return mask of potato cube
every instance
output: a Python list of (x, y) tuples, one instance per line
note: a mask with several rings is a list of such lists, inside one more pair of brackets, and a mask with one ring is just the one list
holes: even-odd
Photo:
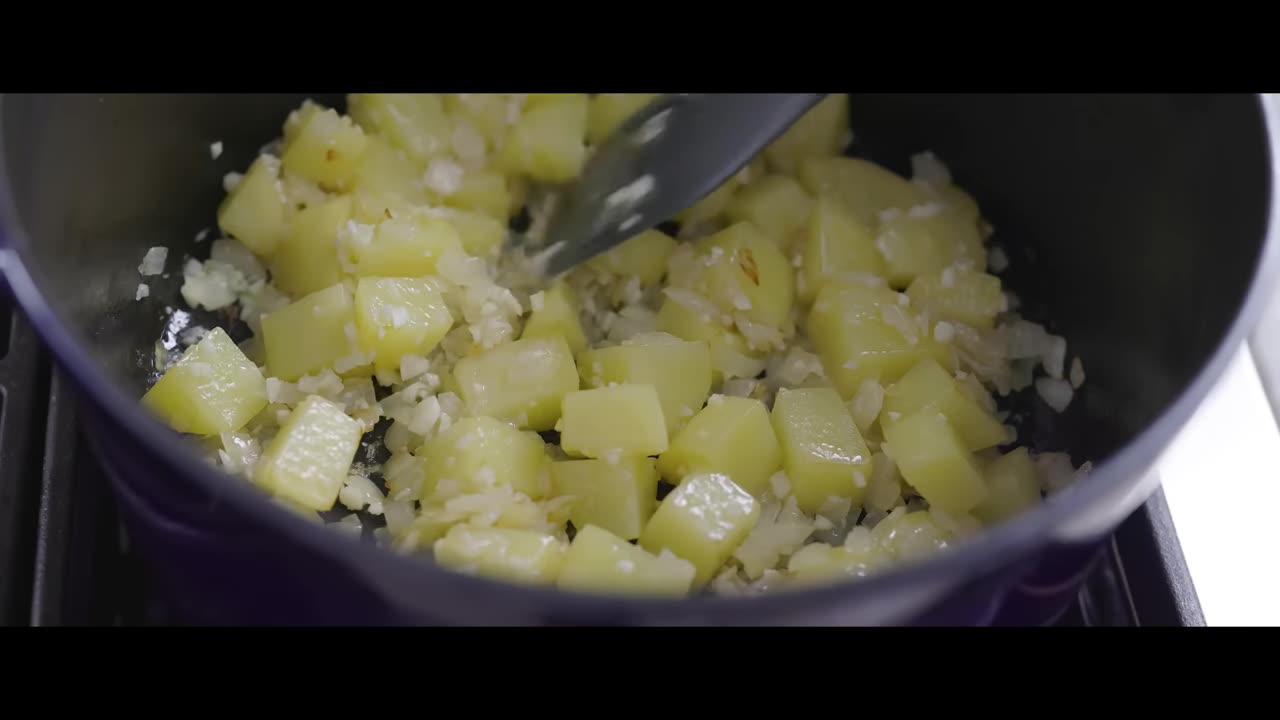
[(561, 432), (561, 447), (572, 456), (617, 460), (624, 457), (656, 456), (668, 449), (668, 436), (658, 394), (653, 385), (619, 385), (611, 387), (571, 392), (563, 396), (563, 424)]
[(363, 433), (363, 425), (348, 416), (340, 405), (313, 394), (295, 408), (277, 434), (268, 445), (255, 469), (255, 482), (275, 495), (313, 511), (326, 511), (332, 508), (347, 478)]
[(697, 243), (697, 268), (692, 289), (707, 297), (724, 313), (742, 312), (749, 320), (774, 328), (783, 328), (794, 301), (794, 270), (777, 245), (750, 223), (736, 223), (728, 228)]
[(782, 465), (781, 451), (765, 405), (757, 400), (738, 397), (719, 397), (696, 414), (672, 440), (670, 448), (660, 456), (657, 467), (667, 481), (678, 484), (683, 478), (692, 474), (713, 473), (729, 477), (735, 484), (754, 496), (760, 496), (768, 487), (768, 480)]
[(541, 338), (560, 337), (564, 339), (575, 356), (587, 348), (588, 342), (581, 323), (577, 301), (572, 292), (564, 282), (557, 282), (550, 288), (542, 292), (534, 302), (534, 308), (523, 329), (522, 338)]
[(263, 337), (269, 375), (292, 383), (302, 376), (332, 368), (337, 360), (351, 355), (357, 351), (354, 305), (352, 294), (340, 283), (310, 294), (262, 318)]
[(904, 479), (933, 506), (951, 515), (961, 515), (969, 512), (982, 503), (988, 494), (981, 473), (959, 435), (942, 413), (931, 409), (926, 409), (882, 428), (887, 448), (881, 447), (896, 463)]
[(287, 228), (286, 223), (288, 203), (280, 177), (280, 161), (273, 156), (261, 155), (250, 166), (235, 188), (230, 191), (222, 202), (217, 213), (218, 226), (226, 234), (238, 240), (260, 257), (270, 257)]
[(750, 222), (762, 231), (781, 247), (787, 246), (795, 232), (804, 227), (809, 220), (814, 201), (797, 181), (784, 175), (768, 175), (753, 181), (736, 194), (727, 209), (727, 216), (731, 222)]
[(801, 182), (812, 197), (826, 196), (845, 205), (862, 222), (873, 227), (879, 224), (881, 211), (893, 208), (905, 213), (915, 206), (927, 202), (927, 198), (921, 189), (904, 178), (881, 166), (864, 159), (831, 155), (806, 157), (800, 160), (798, 173)]
[(828, 155), (839, 155), (843, 150), (849, 138), (850, 123), (848, 94), (841, 93), (829, 95), (806, 113), (783, 134), (765, 149), (764, 155), (772, 169), (776, 172), (791, 174), (795, 173), (801, 160), (806, 157)]
[(529, 584), (553, 584), (558, 576), (566, 549), (563, 542), (553, 536), (529, 530), (501, 528), (487, 528), (456, 525), (433, 545), (434, 558), (439, 564), (455, 571), (486, 576), (494, 579)]
[(579, 389), (579, 379), (573, 355), (566, 341), (561, 337), (523, 339), (507, 343), (460, 359), (453, 368), (462, 399), (472, 413), (516, 422), (519, 427), (540, 432), (553, 429), (560, 418), (562, 398)]
[(374, 351), (376, 370), (394, 370), (400, 367), (401, 358), (408, 353), (426, 357), (452, 328), (453, 319), (434, 283), (421, 279), (364, 277), (359, 280), (355, 294), (355, 321), (361, 347), (365, 352)]
[(977, 226), (958, 220), (954, 214), (940, 211), (932, 215), (920, 216), (911, 213), (903, 214), (890, 219), (881, 225), (876, 242), (886, 260), (889, 280), (896, 287), (906, 287), (919, 276), (940, 273), (950, 266), (966, 261), (977, 267), (985, 266), (985, 252)]
[(951, 539), (950, 533), (939, 524), (928, 511), (903, 512), (896, 511), (876, 525), (872, 532), (873, 539), (889, 557), (899, 561), (909, 561), (925, 559), (949, 546)]
[(286, 151), (299, 134), (300, 130), (309, 122), (313, 115), (322, 112), (328, 108), (308, 99), (303, 101), (299, 108), (290, 113), (287, 117), (283, 127), (283, 146)]
[(467, 211), (454, 210), (443, 215), (455, 228), (464, 251), (472, 257), (497, 257), (507, 237), (507, 224), (491, 217)]
[(456, 190), (444, 195), (444, 204), (450, 207), (473, 212), (505, 222), (512, 213), (511, 198), (508, 190), (506, 177), (501, 173), (489, 170), (469, 170), (465, 171)]
[(669, 435), (674, 434), (701, 408), (710, 393), (712, 377), (710, 350), (705, 341), (684, 341), (674, 336), (661, 333), (647, 333), (636, 336), (624, 344), (587, 351), (580, 356), (578, 368), (584, 387), (602, 387), (614, 383), (621, 384), (652, 385), (657, 391)]
[(428, 198), (421, 186), (422, 172), (403, 150), (396, 148), (382, 136), (369, 136), (366, 150), (357, 169), (355, 186), (359, 191), (377, 195), (395, 195), (412, 204), (422, 204)]
[(665, 549), (693, 564), (696, 569), (695, 585), (703, 585), (711, 579), (747, 537), (759, 518), (761, 506), (752, 496), (726, 476), (708, 473), (691, 476), (665, 498), (641, 534), (638, 545), (655, 554)]
[(1001, 422), (988, 412), (975, 400), (962, 390), (954, 378), (933, 359), (925, 359), (886, 390), (882, 407), (881, 426), (886, 426), (925, 409), (931, 409), (944, 414), (970, 451), (977, 451), (1007, 442), (1009, 438)]
[(282, 164), (285, 171), (311, 181), (330, 191), (343, 191), (354, 186), (368, 141), (363, 131), (348, 117), (342, 116), (332, 109), (311, 113), (283, 154)]
[(588, 115), (588, 100), (585, 95), (567, 94), (562, 97), (550, 98), (541, 101), (527, 100), (524, 112), (511, 131), (500, 152), (500, 159), (504, 171), (525, 174), (535, 180), (551, 183), (563, 183), (578, 177), (586, 158), (585, 138)]
[(973, 510), (974, 516), (988, 525), (992, 525), (1025, 511), (1041, 501), (1041, 488), (1028, 449), (1020, 447), (998, 458), (984, 468), (983, 473), (987, 489), (987, 498)]
[(985, 273), (963, 268), (948, 268), (939, 272), (920, 274), (908, 287), (907, 292), (913, 307), (928, 310), (931, 318), (955, 322), (986, 330), (994, 327), (995, 317), (1007, 307), (999, 278)]
[(628, 239), (622, 243), (588, 261), (589, 267), (623, 277), (637, 277), (644, 288), (652, 287), (658, 283), (666, 273), (666, 267), (669, 256), (677, 243), (673, 238), (658, 230), (648, 230)]
[(597, 593), (636, 595), (684, 595), (691, 589), (696, 570), (692, 564), (671, 554), (656, 556), (595, 525), (587, 525), (578, 531), (564, 558), (556, 585), (561, 589)]
[(143, 396), (142, 403), (177, 432), (206, 436), (234, 432), (242, 428), (268, 404), (265, 381), (258, 367), (245, 356), (222, 328), (214, 328), (184, 354)]
[(444, 110), (440, 96), (436, 94), (352, 94), (348, 97), (349, 115), (367, 131), (380, 133), (395, 147), (404, 151), (414, 163), (425, 169), (430, 159), (448, 152), (452, 123)]
[(535, 433), (520, 430), (502, 421), (487, 417), (467, 417), (459, 420), (426, 442), (416, 455), (425, 458), (423, 497), (436, 493), (441, 497), (482, 492), (500, 486), (507, 486), (536, 500), (547, 496), (550, 491), (550, 460), (546, 453), (544, 441)]
[(844, 273), (859, 272), (883, 276), (887, 274), (887, 264), (875, 244), (875, 236), (870, 226), (864, 223), (839, 203), (828, 198), (820, 198), (816, 203), (810, 216), (802, 250), (802, 268), (804, 282), (798, 293), (802, 301), (811, 303), (826, 280)]
[(293, 297), (301, 297), (339, 283), (343, 276), (338, 254), (338, 237), (352, 215), (352, 197), (340, 196), (316, 205), (309, 205), (295, 215), (290, 232), (284, 236), (271, 259), (272, 283)]
[(802, 548), (789, 558), (787, 568), (788, 580), (796, 585), (825, 584), (844, 579), (867, 577), (886, 565), (889, 557), (886, 553), (873, 545), (867, 548), (852, 548), (821, 543), (812, 543)]
[(371, 242), (357, 244), (354, 248), (356, 259), (356, 274), (362, 276), (399, 277), (420, 277), (436, 274), (439, 259), (450, 251), (461, 251), (461, 243), (457, 230), (447, 219), (418, 215), (390, 219), (376, 226)]
[(872, 473), (871, 454), (855, 425), (849, 410), (835, 390), (828, 388), (806, 388), (793, 390), (781, 389), (775, 399), (771, 419), (781, 450), (782, 464), (791, 483), (793, 493), (801, 510), (808, 513), (817, 513), (831, 498), (848, 499), (860, 506)]
[(495, 148), (501, 145), (506, 136), (508, 127), (508, 111), (509, 99), (502, 93), (451, 93), (443, 96), (443, 105), (447, 113), (454, 119), (455, 131), (458, 124), (464, 122), (469, 124), (482, 134), (488, 148)]
[(635, 93), (600, 93), (591, 98), (589, 110), (587, 140), (591, 145), (598, 145), (605, 141), (609, 136), (629, 118), (658, 97), (658, 94)]
[(596, 525), (626, 540), (636, 539), (656, 508), (658, 475), (652, 459), (643, 457), (629, 457), (612, 464), (604, 460), (570, 460), (551, 463), (553, 494), (558, 497), (574, 496), (569, 517), (576, 528)]
[(719, 322), (709, 313), (701, 313), (696, 309), (668, 297), (663, 303), (658, 313), (657, 324), (660, 331), (691, 341), (699, 340), (707, 342), (711, 357), (713, 385), (718, 385), (726, 379), (757, 377), (766, 367), (766, 361), (760, 353), (750, 350), (742, 336)]

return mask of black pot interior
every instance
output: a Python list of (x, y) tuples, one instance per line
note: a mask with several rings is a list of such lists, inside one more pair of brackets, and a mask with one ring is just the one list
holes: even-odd
[[(1076, 462), (1105, 460), (1160, 414), (1210, 357), (1243, 303), (1262, 247), (1268, 211), (1267, 143), (1259, 103), (1250, 95), (887, 95), (853, 95), (854, 151), (906, 175), (910, 154), (931, 149), (949, 165), (958, 183), (976, 196), (1013, 263), (1005, 280), (1022, 297), (1025, 314), (1069, 339), (1069, 357), (1082, 356), (1089, 381), (1066, 413), (1058, 417), (1027, 390), (1009, 401), (1020, 421), (1020, 439), (1042, 450), (1069, 450)], [(2, 98), (4, 164), (19, 218), (30, 240), (29, 269), (49, 299), (84, 338), (91, 355), (134, 395), (141, 395), (151, 374), (151, 349), (164, 328), (165, 306), (180, 307), (181, 259), (188, 253), (204, 258), (209, 246), (194, 243), (198, 232), (213, 225), (224, 173), (243, 170), (305, 96), (251, 95), (12, 95)], [(149, 246), (169, 246), (168, 279), (147, 279), (153, 296), (136, 303), (137, 265)], [(208, 147), (222, 140), (225, 154), (214, 161)], [(342, 97), (316, 98), (341, 107)]]

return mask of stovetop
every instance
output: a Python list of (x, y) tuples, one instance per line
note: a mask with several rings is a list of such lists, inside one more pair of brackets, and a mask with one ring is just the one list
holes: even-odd
[[(78, 421), (75, 392), (51, 365), (50, 360), (24, 316), (0, 296), (0, 347), (0, 625), (71, 626), (128, 626), (181, 624), (149, 589), (149, 576), (119, 523), (109, 485), (87, 445)], [(1204, 625), (1204, 620), (1163, 493), (1158, 493), (1117, 531), (1073, 606), (1055, 623), (1060, 626)]]

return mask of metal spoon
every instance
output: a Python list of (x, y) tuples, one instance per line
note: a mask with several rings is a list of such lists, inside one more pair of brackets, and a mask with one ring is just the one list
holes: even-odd
[(658, 98), (630, 118), (597, 148), (577, 181), (563, 190), (547, 224), (545, 271), (553, 277), (680, 213), (723, 184), (825, 96), (821, 94), (668, 94)]

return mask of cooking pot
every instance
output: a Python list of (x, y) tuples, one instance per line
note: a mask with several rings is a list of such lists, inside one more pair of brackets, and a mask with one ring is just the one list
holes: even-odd
[[(1278, 261), (1275, 236), (1277, 107), (1272, 98), (1252, 95), (961, 95), (855, 94), (851, 98), (855, 151), (904, 174), (911, 154), (931, 149), (950, 166), (957, 182), (977, 198), (1012, 261), (1006, 283), (1021, 296), (1025, 314), (1067, 338), (1071, 353), (1082, 357), (1088, 380), (1065, 413), (1057, 415), (1026, 391), (1013, 399), (1022, 443), (1094, 462), (1092, 473), (1030, 511), (936, 557), (863, 580), (759, 597), (696, 597), (677, 601), (595, 597), (517, 586), (445, 571), (426, 557), (397, 555), (314, 524), (268, 501), (248, 484), (222, 475), (139, 406), (168, 306), (178, 307), (183, 253), (201, 254), (196, 234), (213, 224), (225, 172), (242, 170), (304, 97), (281, 95), (36, 95), (0, 96), (0, 264), (13, 294), (82, 396), (87, 433), (107, 468), (131, 536), (178, 615), (193, 623), (411, 624), (963, 624), (1047, 622), (1069, 602), (1109, 533), (1155, 489), (1154, 462), (1207, 393), (1256, 318)], [(169, 278), (153, 278), (151, 297), (135, 301), (140, 259), (150, 246), (170, 247)], [(342, 108), (342, 97), (320, 97), (323, 102)], [(215, 140), (225, 152), (211, 159)]]

